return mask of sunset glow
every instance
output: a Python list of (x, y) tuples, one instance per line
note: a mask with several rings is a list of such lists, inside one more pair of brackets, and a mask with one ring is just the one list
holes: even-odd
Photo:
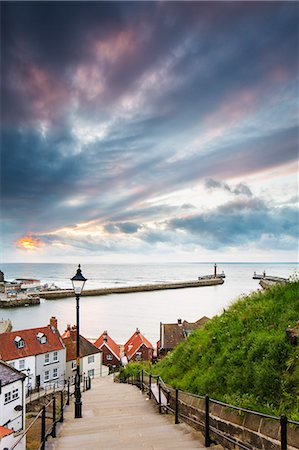
[(34, 250), (40, 247), (41, 246), (41, 242), (39, 240), (33, 239), (33, 238), (29, 236), (25, 236), (17, 241), (16, 244), (19, 247), (28, 250)]

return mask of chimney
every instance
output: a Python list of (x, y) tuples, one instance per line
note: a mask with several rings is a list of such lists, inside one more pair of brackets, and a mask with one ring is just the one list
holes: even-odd
[(50, 326), (54, 328), (55, 329), (57, 329), (58, 322), (56, 317), (54, 316), (53, 315), (50, 319)]
[(140, 331), (137, 327), (136, 330), (136, 334), (140, 334)]
[(178, 321), (178, 325), (182, 325), (182, 319), (180, 318), (176, 321)]
[(74, 325), (70, 328), (69, 332), (70, 330), (70, 336), (73, 342), (74, 341), (75, 343), (76, 339), (76, 326)]
[(106, 330), (105, 330), (103, 334), (103, 339), (106, 343), (108, 340), (108, 334)]

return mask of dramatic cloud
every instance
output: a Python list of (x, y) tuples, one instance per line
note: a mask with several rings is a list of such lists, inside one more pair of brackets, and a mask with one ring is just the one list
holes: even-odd
[(298, 219), (292, 209), (298, 190), (296, 174), (298, 157), (298, 6), (291, 2), (17, 2), (2, 1), (1, 6), (1, 190), (2, 235), (6, 258), (14, 260), (25, 247), (15, 244), (28, 235), (42, 243), (33, 254), (46, 250), (65, 248), (72, 256), (72, 249), (78, 249), (87, 255), (96, 251), (142, 254), (144, 248), (173, 253), (178, 246), (188, 248), (192, 257), (193, 246), (200, 245), (208, 249), (233, 247), (242, 249), (251, 242), (269, 245), (270, 236), (279, 236), (282, 249), (291, 248)]

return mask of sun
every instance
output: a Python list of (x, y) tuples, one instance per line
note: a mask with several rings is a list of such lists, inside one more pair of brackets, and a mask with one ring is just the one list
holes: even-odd
[(34, 250), (40, 247), (41, 246), (41, 242), (39, 240), (35, 239), (30, 236), (25, 236), (17, 241), (16, 244), (18, 247), (29, 250)]

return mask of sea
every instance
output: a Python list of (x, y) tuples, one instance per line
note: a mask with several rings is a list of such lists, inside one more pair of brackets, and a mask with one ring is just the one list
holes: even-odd
[[(289, 278), (298, 275), (298, 263), (218, 263), (217, 272), (224, 272), (226, 277), (222, 285), (192, 288), (84, 297), (80, 298), (80, 334), (92, 340), (100, 336), (105, 329), (118, 344), (124, 344), (134, 332), (138, 328), (155, 347), (159, 337), (160, 323), (175, 323), (179, 319), (193, 322), (204, 316), (212, 317), (219, 314), (239, 298), (259, 289), (259, 280), (252, 279), (254, 272), (261, 274), (265, 271), (267, 275)], [(158, 283), (196, 280), (200, 276), (212, 274), (214, 270), (214, 264), (208, 263), (172, 263), (159, 264), (82, 264), (82, 274), (87, 278), (85, 289), (108, 287), (133, 286)], [(75, 298), (53, 300), (41, 300), (40, 305), (0, 310), (0, 319), (10, 319), (14, 330), (38, 327), (47, 325), (51, 316), (56, 316), (60, 333), (64, 332), (68, 324), (76, 324)], [(41, 284), (54, 284), (61, 288), (72, 288), (70, 278), (76, 274), (77, 264), (66, 264), (11, 263), (2, 265), (0, 269), (4, 272), (5, 280), (10, 281), (16, 278), (35, 278), (41, 280)]]

